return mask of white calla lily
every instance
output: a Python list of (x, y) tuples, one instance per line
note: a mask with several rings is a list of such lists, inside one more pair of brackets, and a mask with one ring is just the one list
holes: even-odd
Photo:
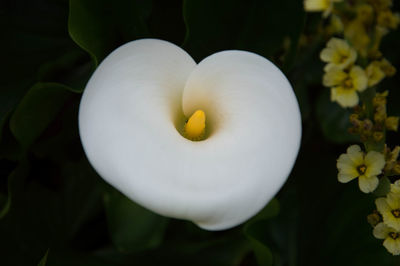
[[(155, 212), (170, 217), (191, 220), (202, 228), (210, 230), (222, 230), (238, 225), (260, 211), (282, 186), (291, 171), (299, 149), (301, 134), (301, 119), (298, 105), (290, 84), (278, 68), (261, 56), (246, 51), (224, 51), (209, 56), (198, 64), (181, 48), (168, 42), (154, 39), (144, 39), (127, 43), (110, 54), (98, 67), (88, 83), (81, 101), (79, 116), (79, 126), (82, 143), (89, 160), (97, 172), (108, 182), (134, 201)], [(206, 132), (202, 141), (192, 141), (181, 135), (185, 120), (197, 110), (202, 110), (206, 117)]]

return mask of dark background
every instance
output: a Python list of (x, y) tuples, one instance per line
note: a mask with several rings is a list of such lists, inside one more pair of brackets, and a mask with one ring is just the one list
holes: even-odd
[[(329, 101), (329, 90), (321, 85), (323, 63), (319, 59), (319, 53), (328, 39), (321, 30), (324, 23), (320, 14), (305, 14), (300, 0), (149, 1), (131, 0), (2, 0), (0, 4), (1, 49), (0, 114), (0, 265), (52, 265), (56, 266), (71, 265), (93, 266), (118, 265), (258, 265), (318, 266), (325, 265), (362, 266), (400, 265), (400, 259), (389, 254), (383, 247), (381, 241), (374, 238), (366, 217), (374, 208), (374, 196), (360, 193), (356, 181), (341, 185), (337, 180), (336, 159), (350, 144), (358, 143), (357, 138), (347, 133), (349, 111)], [(182, 46), (198, 62), (205, 57), (220, 50), (239, 49), (256, 52), (277, 64), (287, 76), (292, 84), (301, 108), (303, 123), (303, 140), (297, 162), (290, 177), (275, 199), (255, 218), (243, 225), (221, 232), (209, 232), (200, 229), (190, 222), (161, 217), (146, 210), (130, 201), (103, 181), (89, 165), (81, 147), (77, 125), (77, 115), (81, 94), (88, 79), (98, 63), (115, 48), (129, 41), (145, 37), (160, 38)], [(400, 115), (400, 100), (399, 74), (381, 83), (379, 90), (389, 90), (388, 115)], [(398, 29), (383, 39), (382, 52), (399, 70), (400, 64), (400, 34)], [(398, 144), (399, 133), (388, 133), (388, 144)], [(299, 38), (303, 34), (308, 42), (299, 46)], [(48, 253), (47, 262), (41, 260)]]

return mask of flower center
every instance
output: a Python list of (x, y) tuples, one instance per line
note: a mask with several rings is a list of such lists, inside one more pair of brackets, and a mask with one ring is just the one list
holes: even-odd
[(351, 78), (347, 78), (343, 83), (345, 88), (347, 89), (351, 89), (353, 87), (353, 83)]
[(392, 210), (391, 212), (395, 218), (400, 218), (400, 209), (394, 209), (396, 210)]
[(358, 166), (357, 169), (358, 173), (361, 175), (365, 174), (365, 173), (367, 169), (366, 165), (363, 164), (363, 165)]
[(339, 64), (341, 64), (345, 62), (348, 58), (350, 56), (343, 54), (342, 54), (339, 60)]
[(192, 115), (184, 126), (184, 133), (185, 137), (191, 140), (198, 141), (196, 140), (201, 140), (205, 137), (206, 117), (205, 112), (201, 110), (196, 110)]
[(400, 237), (400, 233), (392, 232), (390, 232), (389, 235), (391, 238), (395, 240), (396, 239)]

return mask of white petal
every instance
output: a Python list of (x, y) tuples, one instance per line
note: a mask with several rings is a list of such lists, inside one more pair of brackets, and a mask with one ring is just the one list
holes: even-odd
[[(159, 40), (139, 40), (127, 44), (113, 52), (97, 69), (85, 89), (80, 108), (80, 130), (83, 146), (91, 163), (102, 177), (133, 200), (153, 211), (166, 216), (191, 220), (201, 227), (212, 230), (226, 229), (242, 223), (260, 210), (276, 193), (289, 175), (298, 151), (301, 132), (300, 115), (296, 99), (288, 82), (281, 72), (266, 59), (251, 53), (236, 51), (227, 51), (212, 55), (196, 65), (189, 55), (175, 45)], [(188, 117), (197, 107), (206, 112), (210, 135), (206, 140), (195, 142), (183, 138), (174, 127), (182, 111), (182, 95), (184, 91), (183, 110)]]

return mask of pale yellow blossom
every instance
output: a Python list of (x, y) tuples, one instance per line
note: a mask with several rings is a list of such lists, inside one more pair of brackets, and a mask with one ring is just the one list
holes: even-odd
[(321, 51), (320, 56), (321, 60), (328, 63), (323, 70), (328, 71), (334, 67), (341, 69), (343, 69), (349, 66), (354, 63), (357, 57), (357, 53), (345, 40), (337, 38), (331, 38), (328, 42), (326, 47)]
[(342, 33), (344, 29), (344, 25), (341, 19), (338, 15), (332, 14), (330, 17), (329, 23), (325, 29), (325, 34), (326, 32), (327, 36), (331, 36), (333, 35)]
[(395, 181), (395, 183), (390, 185), (390, 193), (399, 194), (400, 196), (400, 180), (396, 180), (398, 181)]
[(370, 23), (373, 21), (374, 17), (374, 11), (372, 6), (368, 4), (361, 4), (356, 7), (357, 17), (358, 20), (364, 23)]
[(377, 175), (381, 174), (383, 168), (385, 164), (384, 156), (382, 154), (375, 151), (371, 151), (366, 154), (362, 151), (358, 145), (352, 145), (347, 149), (347, 153), (340, 155), (337, 161), (337, 167), (339, 171), (338, 176), (338, 180), (342, 183), (346, 183), (358, 177), (359, 187), (362, 192), (367, 193), (374, 191), (378, 185), (379, 181)]
[[(377, 209), (382, 216), (383, 217), (383, 221), (384, 223), (398, 231), (400, 231), (400, 195), (399, 193), (395, 193), (389, 192), (386, 197), (384, 197), (376, 199), (375, 204), (376, 202)], [(393, 188), (396, 189), (398, 188)]]
[(332, 11), (334, 2), (340, 2), (344, 0), (304, 0), (304, 8), (306, 11), (313, 12), (324, 12), (322, 16), (327, 17)]
[(323, 77), (323, 86), (331, 87), (331, 100), (339, 103), (343, 107), (353, 107), (358, 104), (359, 100), (358, 92), (364, 91), (367, 87), (368, 80), (367, 76), (365, 72), (361, 67), (357, 66), (353, 66), (350, 70), (344, 71), (336, 67), (332, 67)]
[(383, 70), (381, 68), (381, 63), (378, 61), (373, 61), (368, 65), (366, 69), (366, 73), (368, 78), (368, 86), (370, 87), (374, 86), (380, 82), (385, 76), (385, 74)]
[(394, 75), (396, 73), (396, 69), (387, 59), (383, 58), (380, 62), (380, 66), (382, 70), (385, 74), (386, 76), (390, 77)]
[(377, 22), (379, 26), (392, 29), (396, 29), (400, 21), (400, 17), (399, 14), (394, 14), (389, 10), (391, 9), (386, 9), (388, 10), (380, 11), (378, 14), (377, 18)]
[(350, 41), (350, 42), (357, 51), (364, 57), (367, 55), (368, 51), (368, 47), (371, 41), (371, 39), (368, 34), (365, 26), (363, 22), (364, 21), (358, 20), (360, 19), (356, 19), (347, 24), (344, 30), (344, 35), (346, 39)]
[(385, 125), (387, 130), (397, 131), (398, 130), (399, 122), (399, 117), (395, 116), (389, 116), (391, 117), (387, 117), (385, 121)]
[(392, 5), (392, 0), (368, 0), (371, 4), (372, 5), (373, 5), (375, 9), (379, 11), (380, 10), (385, 10), (391, 7)]
[(373, 233), (374, 236), (379, 239), (384, 239), (383, 245), (391, 254), (396, 255), (400, 255), (400, 232), (397, 230), (388, 226), (382, 222), (375, 226)]

